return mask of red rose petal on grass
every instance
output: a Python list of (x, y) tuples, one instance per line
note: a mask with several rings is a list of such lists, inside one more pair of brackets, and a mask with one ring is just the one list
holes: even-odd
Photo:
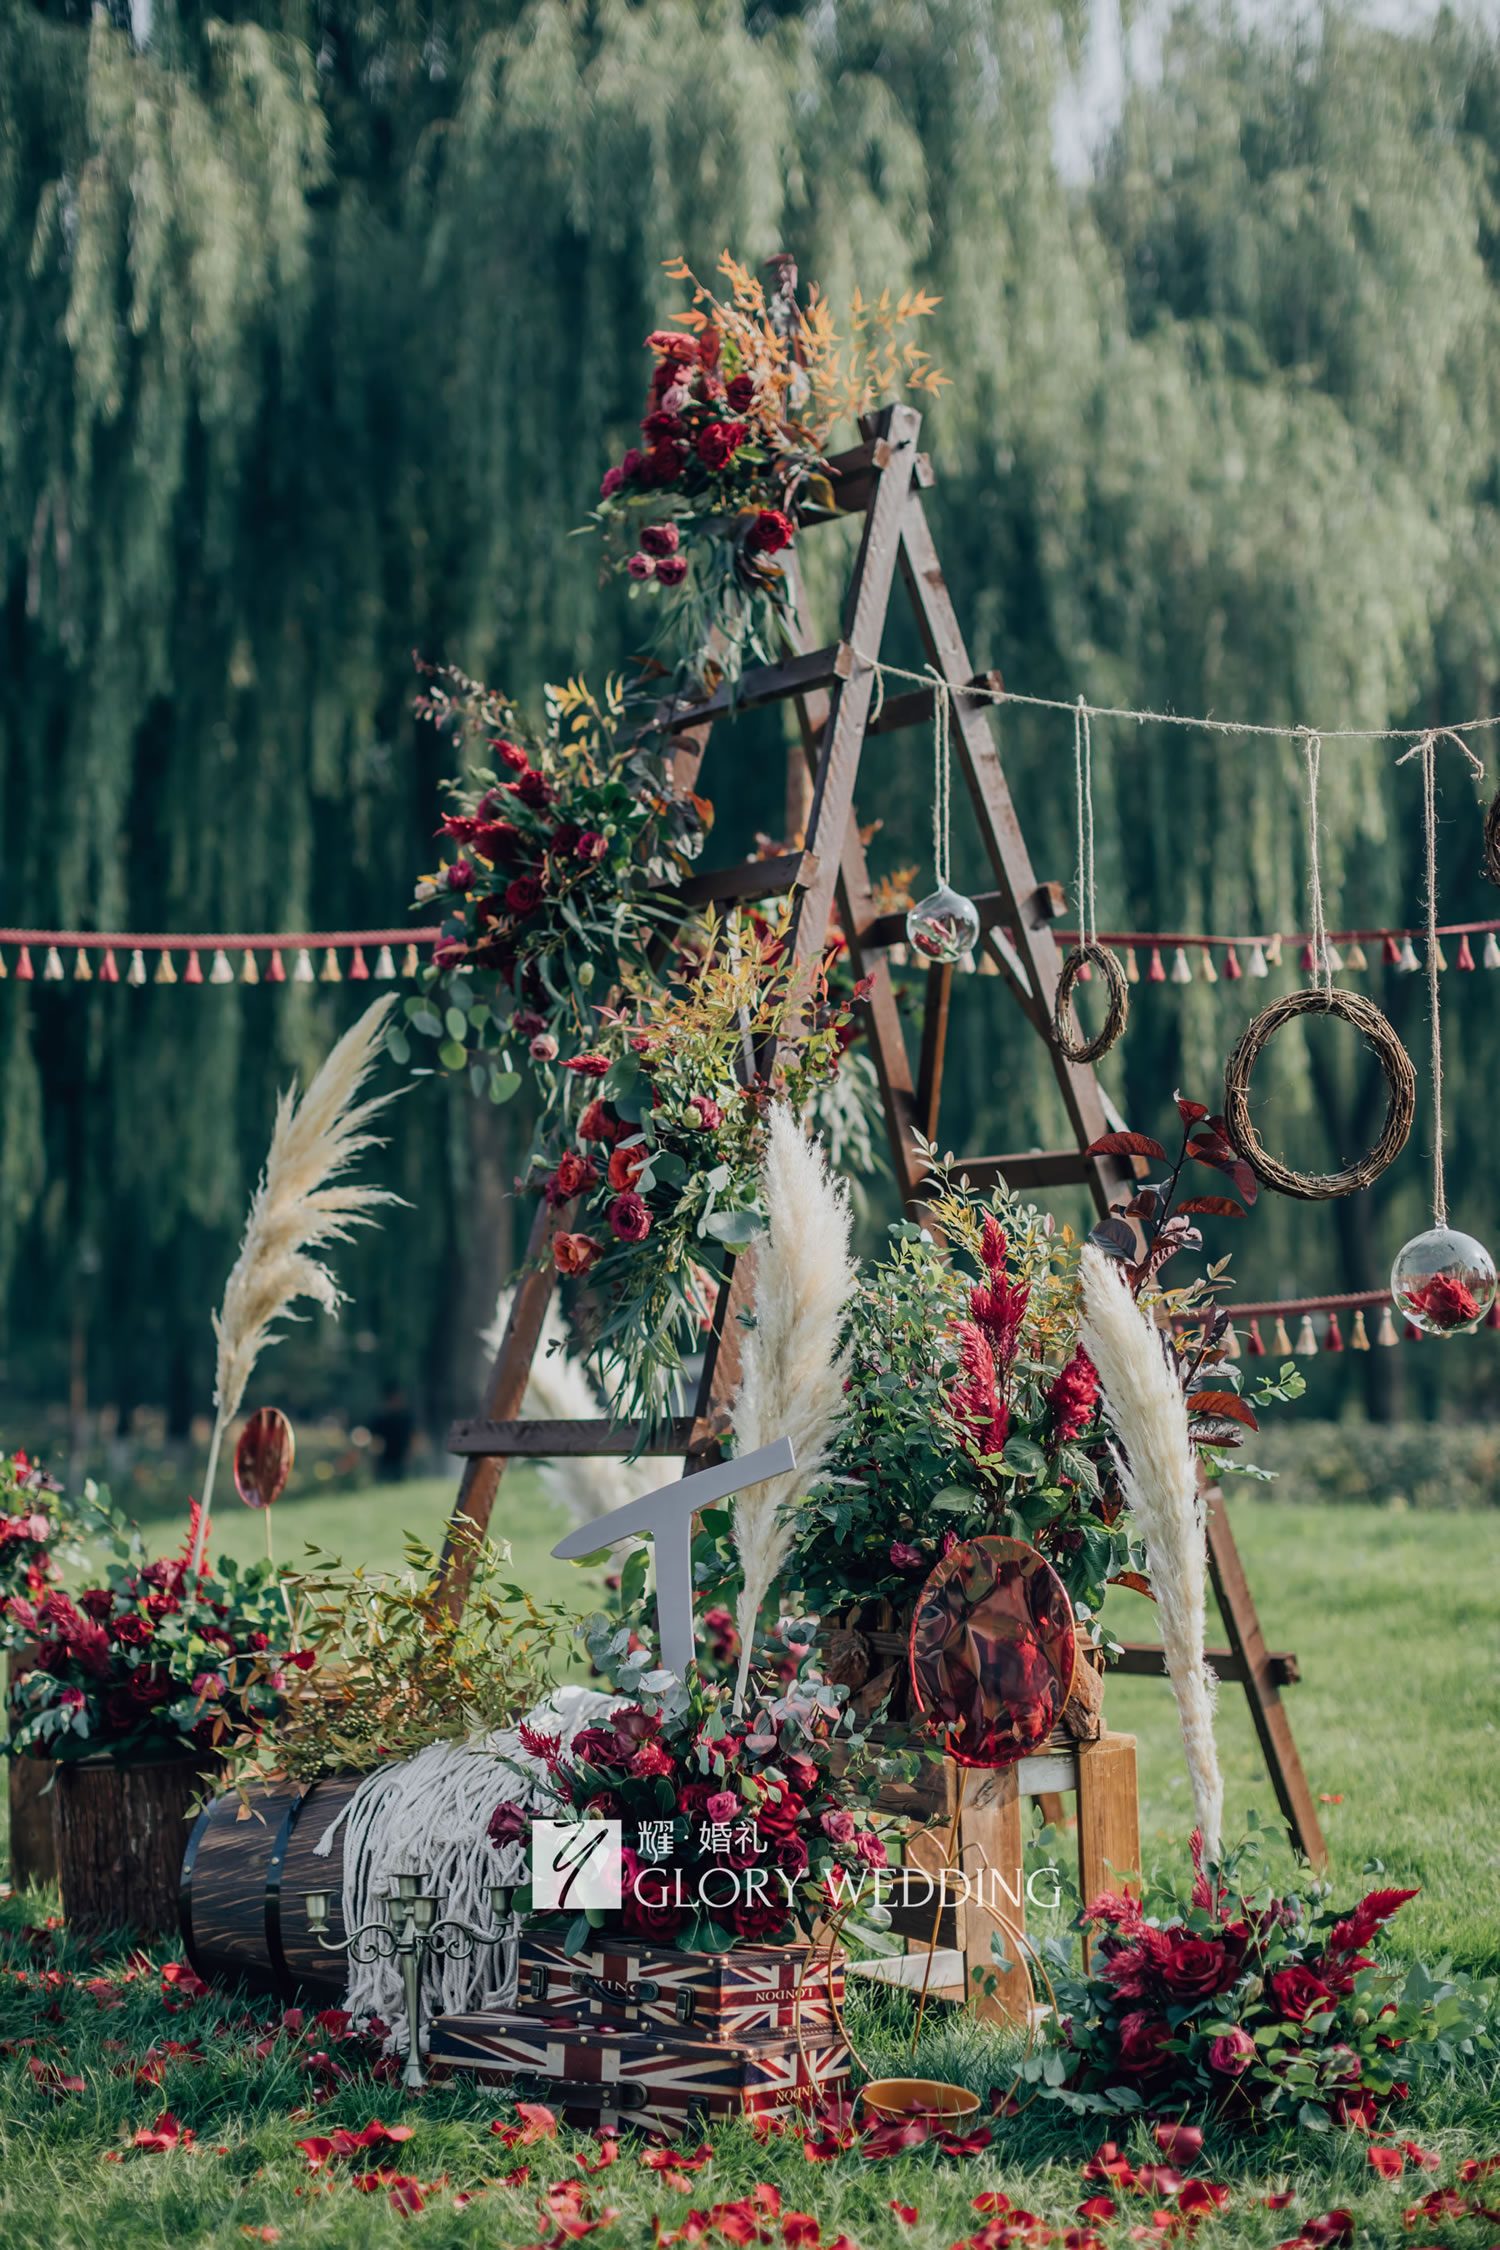
[(497, 2184), (503, 2187), (519, 2189), (530, 2180), (530, 2166), (522, 2164), (502, 2177)]
[(1177, 2196), (1178, 2210), (1187, 2215), (1207, 2216), (1227, 2208), (1231, 2194), (1230, 2186), (1194, 2178), (1185, 2182)]
[(929, 2138), (929, 2127), (926, 2120), (911, 2118), (904, 2121), (886, 2123), (868, 2132), (860, 2142), (859, 2153), (863, 2158), (878, 2160), (893, 2156), (908, 2148), (922, 2145)]
[(825, 2250), (858, 2250), (858, 2246), (852, 2243), (848, 2237), (841, 2232), (830, 2244), (825, 2245)]
[(892, 2200), (889, 2207), (901, 2222), (908, 2226), (915, 2224), (919, 2217), (919, 2212), (917, 2207), (905, 2205)]
[(1103, 2195), (1096, 2195), (1089, 2198), (1078, 2207), (1078, 2215), (1088, 2220), (1105, 2221), (1118, 2217), (1118, 2207), (1112, 2199)]
[(789, 2212), (782, 2216), (782, 2237), (789, 2250), (801, 2250), (801, 2246), (817, 2246), (820, 2238), (820, 2224), (811, 2213)]
[(1401, 2149), (1395, 2147), (1371, 2145), (1366, 2151), (1369, 2165), (1382, 2177), (1389, 2180), (1400, 2178), (1404, 2172), (1406, 2159)]
[[(1403, 2140), (1400, 2145), (1403, 2152), (1412, 2163), (1423, 2169), (1434, 2171), (1440, 2168), (1441, 2158), (1437, 2153), (1424, 2151), (1416, 2144), (1409, 2140)], [(1473, 2173), (1465, 2173), (1461, 2168), (1460, 2177), (1476, 2177)]]
[(982, 2192), (972, 2199), (972, 2208), (987, 2215), (1010, 2211), (1011, 2207), (1009, 2199), (1002, 2191), (994, 2190)]
[(1135, 2170), (1113, 2141), (1103, 2142), (1082, 2169), (1082, 2176), (1085, 2181), (1116, 2182), (1124, 2188), (1135, 2184)]
[(1318, 2218), (1306, 2222), (1300, 2231), (1303, 2239), (1327, 2250), (1350, 2243), (1353, 2237), (1354, 2227), (1352, 2216), (1347, 2209), (1338, 2208)]
[(581, 2155), (575, 2155), (575, 2160), (584, 2173), (596, 2173), (610, 2167), (619, 2160), (620, 2151), (618, 2138), (606, 2130), (600, 2129), (596, 2134), (600, 2144), (600, 2153), (597, 2159), (591, 2162)]
[(413, 2178), (398, 2175), (390, 2184), (389, 2199), (392, 2210), (414, 2216), (425, 2208), (424, 2197), (418, 2182)]
[(315, 2171), (328, 2162), (334, 2153), (334, 2141), (330, 2138), (318, 2137), (306, 2140), (298, 2141), (295, 2145), (304, 2152), (307, 2157), (310, 2169)]
[(1176, 2196), (1185, 2184), (1182, 2174), (1171, 2165), (1145, 2165), (1137, 2170), (1133, 2183), (1137, 2192), (1151, 2195)]
[(1325, 1804), (1341, 1804), (1344, 1800), (1342, 1793), (1319, 1793), (1319, 1802)]
[(273, 2244), (281, 2240), (281, 2230), (273, 2225), (266, 2224), (260, 2226), (242, 2225), (240, 2231), (242, 2235), (252, 2240)]
[(185, 1961), (173, 1961), (164, 1965), (161, 1971), (163, 1998), (173, 1989), (185, 1999), (195, 1999), (208, 1996), (210, 1988)]
[(1084, 2228), (1065, 2229), (1062, 2239), (1065, 2250), (1104, 2250), (1102, 2238), (1093, 2230)]
[(1434, 2222), (1468, 2215), (1471, 2209), (1469, 2202), (1451, 2187), (1430, 2192), (1419, 2204), (1408, 2208), (1403, 2215), (1405, 2225), (1412, 2226), (1424, 2218)]
[(1173, 2162), (1189, 2162), (1201, 2153), (1204, 2138), (1203, 2131), (1198, 2127), (1180, 2123), (1165, 2122), (1153, 2125), (1151, 2129), (1153, 2139), (1166, 2157)]
[(1472, 2182), (1490, 2173), (1500, 2169), (1500, 2154), (1486, 2159), (1471, 2158), (1462, 2161), (1459, 2166), (1458, 2173), (1459, 2180), (1466, 2183)]
[(1295, 2191), (1285, 2191), (1268, 2195), (1261, 2200), (1262, 2207), (1272, 2210), (1285, 2209), (1295, 2201)]
[(38, 2089), (60, 2097), (66, 2094), (81, 2093), (86, 2089), (83, 2077), (65, 2075), (57, 2063), (45, 2062), (31, 2055), (27, 2060), (27, 2070)]
[(172, 2112), (162, 2112), (151, 2128), (139, 2128), (133, 2136), (133, 2145), (149, 2153), (166, 2153), (176, 2147), (190, 2147), (194, 2139), (193, 2131), (182, 2129), (180, 2122)]

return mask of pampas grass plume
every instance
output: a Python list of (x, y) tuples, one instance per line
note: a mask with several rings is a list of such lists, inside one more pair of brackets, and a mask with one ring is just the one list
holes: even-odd
[(780, 1103), (771, 1110), (762, 1181), (768, 1228), (758, 1247), (751, 1327), (744, 1346), (742, 1384), (731, 1412), (737, 1453), (745, 1454), (784, 1436), (792, 1439), (796, 1469), (735, 1496), (732, 1531), (744, 1573), (737, 1618), (742, 1642), (735, 1708), (743, 1706), (758, 1612), (791, 1548), (795, 1528), (787, 1505), (805, 1494), (826, 1460), (841, 1413), (849, 1349), (841, 1343), (845, 1309), (854, 1287), (856, 1269), (850, 1255), (851, 1216), (847, 1188), (831, 1175), (822, 1144), (809, 1139), (788, 1106)]
[(1159, 1331), (1133, 1299), (1115, 1261), (1090, 1243), (1083, 1249), (1080, 1265), (1084, 1314), (1080, 1337), (1099, 1375), (1107, 1418), (1121, 1444), (1115, 1455), (1126, 1496), (1145, 1543), (1167, 1667), (1176, 1703), (1197, 1818), (1208, 1859), (1217, 1860), (1221, 1845), (1223, 1790), (1213, 1726), (1216, 1683), (1205, 1662), (1206, 1562), (1205, 1523), (1183, 1392)]
[[(615, 1456), (580, 1456), (536, 1461), (543, 1487), (579, 1525), (606, 1515), (681, 1474), (681, 1461), (657, 1460), (631, 1462)], [(522, 1404), (524, 1417), (554, 1420), (595, 1420), (602, 1414), (601, 1403), (583, 1361), (569, 1351), (566, 1327), (555, 1294), (549, 1301)], [(493, 1322), (480, 1338), (492, 1354), (499, 1351), (508, 1323), (514, 1292), (509, 1286), (500, 1291)]]
[(345, 1300), (329, 1268), (313, 1253), (329, 1243), (349, 1240), (353, 1227), (371, 1223), (374, 1207), (402, 1200), (387, 1190), (343, 1183), (342, 1176), (362, 1153), (380, 1143), (369, 1124), (394, 1096), (356, 1099), (379, 1055), (385, 1022), (397, 999), (389, 994), (374, 1002), (333, 1048), (300, 1101), (290, 1088), (280, 1095), (267, 1161), (251, 1202), (244, 1239), (213, 1323), (217, 1341), (215, 1421), (189, 1569), (194, 1575), (201, 1568), (218, 1459), (224, 1432), (237, 1411), (260, 1353), (281, 1337), (276, 1323), (290, 1317), (293, 1301), (308, 1296), (334, 1316)]

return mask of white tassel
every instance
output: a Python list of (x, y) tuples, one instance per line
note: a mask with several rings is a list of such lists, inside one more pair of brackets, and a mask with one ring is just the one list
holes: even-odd
[(209, 979), (211, 984), (219, 985), (230, 984), (235, 980), (226, 952), (221, 948), (215, 948), (213, 953)]
[(845, 1309), (855, 1286), (856, 1269), (850, 1254), (851, 1209), (847, 1186), (831, 1174), (821, 1142), (810, 1141), (789, 1106), (779, 1102), (771, 1112), (762, 1178), (768, 1230), (757, 1246), (753, 1325), (744, 1343), (742, 1384), (731, 1411), (737, 1454), (749, 1453), (783, 1436), (792, 1440), (796, 1469), (735, 1496), (731, 1529), (745, 1575), (737, 1613), (742, 1645), (734, 1708), (744, 1705), (757, 1617), (792, 1546), (794, 1527), (788, 1505), (806, 1494), (826, 1459), (842, 1410), (848, 1347), (841, 1341)]
[(1482, 956), (1482, 966), (1487, 969), (1500, 968), (1500, 945), (1494, 931), (1490, 931), (1486, 935)]
[(1175, 950), (1169, 981), (1179, 984), (1186, 984), (1192, 981), (1191, 971), (1187, 959), (1185, 949), (1179, 945)]
[(1266, 956), (1261, 943), (1257, 939), (1252, 946), (1248, 966), (1248, 974), (1262, 979), (1268, 975)]
[(306, 983), (315, 981), (313, 968), (309, 952), (305, 947), (298, 950), (291, 981), (299, 983)]
[(1208, 1860), (1217, 1862), (1221, 1846), (1223, 1791), (1213, 1727), (1215, 1681), (1204, 1660), (1206, 1605), (1206, 1529), (1183, 1392), (1174, 1366), (1169, 1363), (1170, 1345), (1132, 1299), (1116, 1264), (1094, 1245), (1085, 1245), (1080, 1262), (1084, 1312), (1081, 1339), (1098, 1372), (1108, 1420), (1120, 1443), (1115, 1457), (1126, 1497), (1146, 1546), (1152, 1589), (1156, 1597), (1165, 1659), (1174, 1693), (1197, 1818)]
[(1412, 944), (1411, 935), (1406, 935), (1403, 939), (1397, 965), (1400, 971), (1407, 973), (1416, 973), (1420, 966)]
[(43, 981), (62, 981), (64, 974), (58, 948), (54, 945), (48, 945), (44, 961)]
[(146, 985), (147, 975), (144, 964), (143, 951), (139, 948), (133, 948), (127, 973), (127, 984), (138, 987)]
[(396, 972), (390, 944), (382, 944), (379, 949), (373, 974), (376, 980), (390, 981), (395, 978)]

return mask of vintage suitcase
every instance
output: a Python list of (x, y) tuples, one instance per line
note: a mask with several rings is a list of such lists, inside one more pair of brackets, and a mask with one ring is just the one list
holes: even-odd
[(838, 2033), (803, 2031), (801, 2042), (787, 2034), (731, 2042), (678, 2038), (506, 2011), (438, 2016), (429, 2027), (428, 2064), (435, 2073), (460, 2071), (506, 2082), (513, 2099), (544, 2101), (572, 2124), (631, 2125), (672, 2134), (683, 2128), (693, 2113), (721, 2116), (751, 2115), (814, 2102), (847, 2090), (850, 2052)]
[(844, 1995), (844, 1957), (796, 1946), (740, 1946), (727, 1953), (687, 1952), (615, 1938), (600, 1939), (583, 1952), (568, 1956), (560, 1943), (523, 1933), (519, 1950), (518, 2010), (591, 2023), (610, 2023), (643, 2030), (651, 2026), (698, 2040), (732, 2040), (763, 2035), (836, 2032)]

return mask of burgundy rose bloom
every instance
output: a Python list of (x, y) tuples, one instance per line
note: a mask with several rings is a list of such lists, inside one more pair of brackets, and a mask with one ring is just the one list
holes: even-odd
[(110, 1588), (90, 1588), (80, 1593), (79, 1606), (87, 1616), (99, 1623), (107, 1623), (113, 1614), (114, 1596)]
[(684, 447), (673, 441), (662, 441), (652, 446), (643, 463), (641, 481), (651, 486), (662, 487), (672, 484), (681, 474), (686, 458)]
[(626, 1704), (609, 1715), (609, 1721), (620, 1743), (632, 1748), (660, 1733), (660, 1720), (639, 1706)]
[(622, 1764), (624, 1760), (614, 1732), (609, 1726), (601, 1724), (580, 1730), (573, 1739), (569, 1754), (574, 1759), (600, 1769)]
[(586, 1274), (602, 1255), (603, 1247), (598, 1240), (584, 1233), (560, 1233), (554, 1237), (552, 1247), (555, 1270), (567, 1275), (580, 1276)]
[(750, 553), (770, 555), (780, 551), (792, 543), (794, 536), (794, 527), (790, 519), (780, 510), (761, 510), (746, 536), (745, 547)]
[(925, 1558), (917, 1548), (903, 1541), (896, 1541), (891, 1544), (889, 1552), (891, 1562), (894, 1567), (901, 1570), (915, 1570), (925, 1568)]
[(117, 1620), (113, 1628), (113, 1636), (117, 1644), (126, 1647), (141, 1647), (147, 1645), (154, 1636), (154, 1628), (150, 1620), (136, 1611), (131, 1611)]
[(1211, 2068), (1224, 2076), (1237, 2077), (1243, 2074), (1255, 2060), (1256, 2052), (1254, 2040), (1244, 2029), (1238, 2027), (1214, 2039), (1210, 2046), (1208, 2060)]
[(799, 1754), (789, 1753), (781, 1757), (780, 1764), (790, 1785), (805, 1797), (811, 1797), (817, 1788), (819, 1777), (818, 1769), (813, 1761)]
[(488, 1825), (487, 1834), (490, 1842), (497, 1849), (521, 1842), (528, 1837), (530, 1829), (530, 1817), (513, 1803), (503, 1802), (496, 1806)]
[(666, 1872), (658, 1867), (645, 1867), (628, 1876), (622, 1891), (622, 1922), (629, 1933), (662, 1942), (675, 1935), (686, 1919), (686, 1910), (675, 1905), (671, 1882)]
[(758, 1826), (777, 1843), (796, 1833), (805, 1808), (802, 1799), (782, 1783), (769, 1779), (765, 1784), (766, 1794), (755, 1815)]
[(632, 447), (625, 454), (620, 465), (623, 478), (627, 480), (637, 477), (643, 465), (644, 457), (640, 449)]
[(640, 532), (639, 545), (644, 552), (658, 559), (677, 554), (680, 540), (676, 524), (669, 521), (645, 526)]
[(1292, 1967), (1273, 1973), (1271, 1983), (1283, 2020), (1300, 2023), (1311, 2013), (1318, 2013), (1331, 2004), (1333, 1997), (1326, 1983), (1305, 1967)]
[(133, 1698), (138, 1707), (143, 1710), (153, 1709), (178, 1698), (182, 1691), (164, 1667), (142, 1666), (132, 1673), (128, 1684)]
[(595, 1166), (576, 1152), (568, 1151), (563, 1154), (545, 1190), (548, 1202), (556, 1204), (568, 1201), (596, 1184), (598, 1176)]
[(1170, 2059), (1163, 2051), (1162, 2043), (1171, 2036), (1164, 2018), (1142, 2011), (1136, 2011), (1122, 2017), (1118, 2024), (1121, 2067), (1133, 2073), (1146, 2073), (1159, 2068)]
[(670, 1753), (657, 1741), (645, 1741), (630, 1756), (628, 1769), (631, 1775), (638, 1778), (648, 1778), (658, 1776), (671, 1776), (676, 1770)]
[(743, 415), (755, 401), (756, 385), (754, 377), (746, 372), (729, 380), (725, 393), (727, 404), (736, 415)]
[(454, 966), (466, 959), (468, 954), (468, 947), (459, 939), (440, 939), (434, 946), (432, 958), (434, 965), (440, 968)]
[(126, 1685), (111, 1689), (104, 1698), (103, 1709), (106, 1720), (111, 1729), (120, 1734), (131, 1733), (140, 1723), (142, 1714), (132, 1695), (130, 1687)]
[(741, 1939), (751, 1942), (770, 1938), (780, 1931), (787, 1919), (786, 1907), (781, 1901), (773, 1898), (768, 1884), (765, 1894), (743, 1896), (728, 1908), (728, 1921)]
[(559, 858), (564, 858), (572, 855), (582, 832), (576, 823), (562, 822), (554, 829), (547, 842), (548, 853)]
[(662, 558), (657, 562), (655, 574), (659, 584), (670, 588), (681, 584), (687, 575), (688, 563), (681, 554)]
[(775, 1844), (775, 1860), (777, 1869), (792, 1882), (800, 1881), (808, 1872), (809, 1857), (806, 1845), (800, 1835), (794, 1834), (782, 1838)]
[(519, 917), (525, 917), (535, 912), (542, 902), (544, 894), (542, 883), (534, 876), (526, 875), (514, 879), (508, 886), (505, 893), (505, 903), (509, 912)]
[(612, 465), (605, 473), (600, 486), (600, 495), (602, 499), (609, 499), (621, 488), (625, 481), (625, 471), (622, 465)]
[(471, 890), (476, 878), (476, 872), (471, 862), (461, 857), (447, 866), (443, 873), (446, 886), (450, 891), (461, 893)]
[(515, 857), (523, 841), (520, 832), (513, 823), (502, 819), (488, 819), (476, 824), (471, 841), (474, 849), (493, 865)]
[(632, 1190), (617, 1197), (608, 1209), (607, 1218), (612, 1231), (620, 1242), (633, 1244), (645, 1241), (651, 1230), (651, 1214), (643, 1199)]
[(686, 1103), (684, 1113), (685, 1123), (701, 1130), (715, 1130), (723, 1123), (723, 1114), (718, 1104), (707, 1096), (695, 1096)]
[(627, 563), (627, 569), (630, 576), (638, 582), (653, 578), (656, 573), (656, 564), (648, 555), (637, 553), (630, 556)]
[(1194, 1936), (1173, 1935), (1173, 1942), (1162, 1967), (1162, 1980), (1173, 2001), (1184, 2003), (1206, 1998), (1233, 1983), (1238, 1967), (1237, 1955), (1223, 1943)]
[(1421, 1313), (1435, 1329), (1446, 1330), (1471, 1325), (1479, 1319), (1481, 1307), (1462, 1278), (1437, 1273), (1422, 1287), (1402, 1291), (1398, 1300), (1406, 1310)]
[[(680, 415), (674, 412), (658, 407), (649, 412), (643, 419), (641, 426), (643, 433), (655, 443), (665, 440), (678, 440), (686, 435), (686, 427)], [(647, 549), (653, 553), (659, 550)]]
[(600, 833), (590, 830), (580, 832), (574, 847), (574, 855), (587, 863), (596, 863), (606, 857), (608, 850), (608, 840)]
[(696, 448), (699, 458), (710, 471), (721, 471), (732, 459), (745, 435), (743, 425), (732, 422), (714, 422), (706, 425), (699, 433)]
[(606, 1105), (597, 1099), (587, 1105), (579, 1124), (579, 1136), (581, 1140), (611, 1143), (617, 1140), (623, 1128), (609, 1116)]
[(542, 774), (528, 769), (521, 774), (515, 783), (507, 785), (508, 789), (520, 802), (533, 809), (543, 809), (552, 802), (556, 794), (555, 788)]

